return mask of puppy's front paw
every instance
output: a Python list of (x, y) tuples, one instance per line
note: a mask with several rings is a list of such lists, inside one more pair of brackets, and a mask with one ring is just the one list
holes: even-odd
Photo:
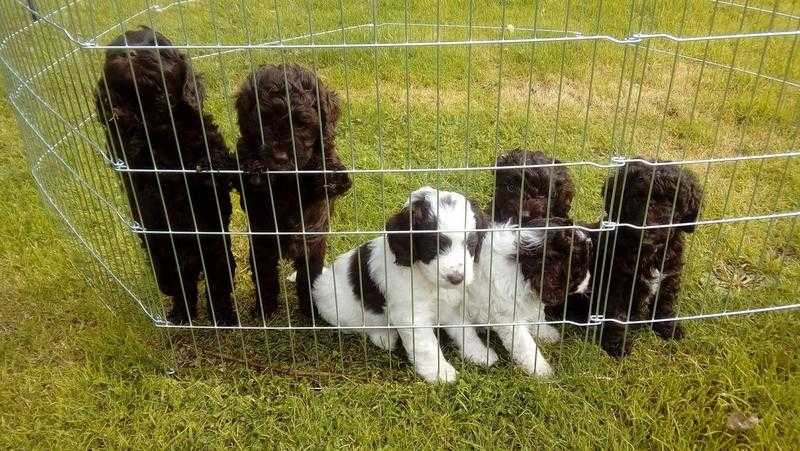
[(548, 378), (553, 375), (553, 370), (545, 359), (541, 357), (536, 357), (526, 360), (522, 365), (523, 369), (529, 374), (537, 377)]
[(453, 383), (457, 378), (458, 374), (454, 367), (448, 362), (444, 360), (440, 360), (438, 366), (436, 362), (434, 362), (430, 365), (428, 365), (424, 368), (417, 368), (418, 372), (423, 379), (430, 383)]
[(541, 342), (546, 343), (556, 343), (561, 340), (561, 336), (560, 331), (556, 328), (548, 324), (542, 324), (540, 325), (535, 325), (531, 326), (531, 331), (535, 338)]
[(475, 348), (467, 349), (462, 355), (465, 359), (472, 363), (483, 366), (492, 366), (498, 361), (498, 357), (496, 353), (493, 349), (485, 347)]
[(602, 349), (611, 357), (619, 358), (627, 356), (631, 351), (631, 340), (629, 336), (626, 340), (621, 337), (614, 337), (612, 338), (604, 337), (601, 344)]
[[(190, 312), (187, 310), (185, 305), (175, 302), (170, 311), (167, 315), (167, 319), (171, 324), (176, 325), (185, 325), (189, 323)], [(192, 316), (196, 318), (196, 312), (192, 312)]]
[(652, 328), (654, 332), (662, 339), (666, 340), (673, 339), (678, 340), (684, 338), (684, 332), (682, 326), (673, 321), (667, 321), (665, 322), (661, 322), (653, 323)]

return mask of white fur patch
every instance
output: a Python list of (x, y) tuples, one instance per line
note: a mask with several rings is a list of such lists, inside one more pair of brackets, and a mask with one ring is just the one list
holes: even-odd
[(542, 325), (529, 327), (527, 323), (541, 320), (544, 316), (543, 307), (536, 294), (525, 280), (515, 258), (518, 252), (517, 243), (529, 250), (541, 245), (544, 233), (538, 230), (520, 231), (511, 224), (494, 223), (493, 227), (495, 231), (487, 233), (476, 269), (475, 281), (468, 289), (467, 310), (470, 320), (475, 323), (517, 324), (510, 326), (505, 325), (492, 327), (515, 362), (530, 374), (541, 377), (549, 377), (553, 372), (537, 345), (531, 332), (532, 328), (539, 339), (546, 342), (560, 339), (559, 332), (549, 325)]
[[(464, 327), (463, 306), (467, 288), (474, 278), (474, 260), (466, 248), (467, 231), (477, 228), (474, 211), (463, 195), (424, 187), (410, 194), (410, 201), (425, 199), (437, 220), (438, 228), (451, 242), (451, 247), (429, 263), (415, 262), (411, 267), (395, 265), (396, 257), (382, 235), (370, 241), (371, 251), (366, 270), (385, 298), (386, 303), (383, 314), (365, 308), (354, 292), (349, 280), (349, 268), (354, 249), (337, 257), (330, 268), (318, 277), (313, 288), (313, 298), (321, 317), (330, 324), (342, 327), (345, 332), (366, 334), (374, 344), (383, 349), (392, 349), (399, 340), (419, 375), (428, 382), (453, 382), (458, 373), (443, 355), (433, 327), (438, 324), (457, 326), (444, 328), (466, 359), (477, 363), (491, 365), (497, 360), (496, 354), (488, 349), (472, 327)], [(454, 286), (446, 280), (446, 275), (454, 272), (463, 272), (464, 282)], [(356, 329), (363, 326), (391, 326), (391, 329)]]
[(590, 281), (591, 279), (591, 275), (589, 271), (587, 271), (585, 276), (584, 278), (577, 288), (576, 287), (575, 293), (581, 294), (586, 292), (588, 290)]

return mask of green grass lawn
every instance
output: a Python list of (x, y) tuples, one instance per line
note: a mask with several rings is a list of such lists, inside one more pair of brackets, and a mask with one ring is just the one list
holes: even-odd
[[(550, 381), (528, 377), (506, 360), (488, 370), (460, 361), (449, 348), (446, 353), (461, 371), (457, 384), (429, 386), (416, 377), (401, 353), (382, 354), (359, 337), (332, 332), (240, 331), (165, 331), (152, 326), (133, 297), (154, 314), (162, 314), (166, 302), (158, 293), (137, 239), (126, 224), (127, 206), (115, 174), (103, 161), (100, 128), (92, 119), (91, 95), (103, 53), (87, 49), (57, 60), (72, 48), (60, 32), (39, 24), (19, 34), (0, 53), (37, 94), (11, 83), (4, 92), (37, 132), (17, 127), (11, 102), (0, 106), (0, 224), (0, 448), (173, 447), (249, 446), (254, 447), (384, 447), (691, 448), (797, 448), (800, 443), (800, 313), (795, 311), (686, 322), (687, 339), (664, 343), (650, 333), (635, 333), (636, 351), (623, 361), (609, 359), (584, 332), (566, 327), (564, 342), (544, 348), (557, 373)], [(608, 163), (613, 155), (684, 159), (782, 153), (799, 148), (800, 90), (779, 80), (800, 81), (800, 52), (793, 37), (681, 44), (656, 39), (633, 46), (596, 42), (365, 49), (253, 50), (215, 55), (199, 48), (190, 52), (207, 85), (207, 103), (232, 147), (237, 137), (231, 97), (250, 69), (267, 62), (297, 62), (312, 68), (342, 97), (343, 113), (337, 141), (342, 158), (357, 169), (489, 166), (502, 150), (520, 146), (542, 149), (563, 160)], [(180, 44), (244, 44), (369, 23), (402, 23), (315, 36), (315, 43), (425, 41), (530, 37), (535, 24), (538, 36), (557, 36), (565, 30), (622, 37), (654, 31), (691, 35), (798, 29), (798, 20), (768, 13), (773, 8), (800, 16), (797, 2), (749, 2), (767, 13), (709, 3), (602, 1), (578, 2), (485, 2), (471, 9), (454, 0), (413, 3), (407, 16), (402, 2), (339, 5), (210, 1), (179, 3), (161, 12), (138, 15), (129, 25), (151, 24)], [(678, 308), (683, 315), (793, 304), (800, 300), (800, 232), (792, 219), (700, 226), (689, 242), (684, 290)], [(702, 220), (800, 210), (800, 175), (795, 157), (690, 165), (707, 187)], [(356, 174), (352, 191), (340, 201), (331, 224), (335, 231), (377, 230), (410, 191), (425, 183), (463, 192), (487, 204), (492, 190), (490, 171)], [(93, 2), (82, 2), (52, 18), (81, 37), (97, 35), (144, 6), (139, 2), (119, 0), (102, 9)], [(602, 214), (600, 186), (609, 169), (586, 165), (572, 168), (578, 192), (573, 214), (579, 220), (595, 220)], [(233, 239), (238, 262), (236, 300), (243, 312), (253, 302), (244, 236)], [(0, 0), (0, 31), (24, 25), (28, 16), (16, 1)], [(337, 236), (328, 241), (331, 257), (368, 238), (364, 236)], [(730, 414), (756, 415), (759, 424), (744, 432), (726, 426)], [(273, 317), (269, 325), (309, 324), (291, 308)], [(402, 22), (470, 24), (474, 27), (403, 26)], [(236, 208), (232, 230), (245, 231), (245, 216)], [(41, 11), (51, 11), (62, 3), (41, 0)], [(107, 42), (121, 30), (113, 28), (97, 40)], [(108, 276), (89, 253), (93, 253), (117, 280)], [(31, 171), (47, 194), (39, 197)], [(293, 288), (287, 283), (287, 304), (293, 305)], [(47, 154), (43, 141), (57, 149)]]

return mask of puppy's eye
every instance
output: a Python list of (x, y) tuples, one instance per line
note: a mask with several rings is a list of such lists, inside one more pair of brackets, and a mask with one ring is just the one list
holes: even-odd
[(452, 241), (447, 237), (442, 234), (438, 234), (439, 253), (441, 254), (446, 252), (450, 249), (452, 245)]

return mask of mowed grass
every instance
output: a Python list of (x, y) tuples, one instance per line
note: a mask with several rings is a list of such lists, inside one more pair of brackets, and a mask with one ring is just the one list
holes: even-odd
[[(74, 53), (40, 76), (36, 72), (72, 48), (58, 32), (37, 25), (10, 42), (3, 55), (22, 76), (31, 77), (36, 96), (23, 88), (7, 92), (38, 133), (17, 131), (13, 106), (4, 102), (0, 114), (2, 238), (0, 325), (0, 447), (321, 447), (362, 446), (367, 447), (718, 448), (741, 447), (793, 449), (800, 443), (799, 314), (793, 311), (686, 322), (687, 339), (663, 343), (647, 332), (634, 333), (636, 352), (620, 362), (606, 357), (593, 342), (594, 334), (566, 327), (564, 342), (544, 347), (558, 374), (551, 380), (529, 378), (506, 360), (487, 370), (460, 361), (448, 346), (446, 353), (462, 372), (457, 384), (435, 387), (418, 381), (402, 353), (382, 354), (360, 337), (332, 332), (242, 331), (166, 331), (154, 328), (133, 299), (139, 299), (152, 315), (163, 315), (164, 304), (136, 238), (124, 221), (128, 209), (115, 175), (102, 160), (103, 143), (90, 100), (103, 52), (88, 50)], [(365, 49), (258, 50), (211, 54), (209, 48), (190, 51), (207, 84), (207, 109), (214, 114), (232, 148), (237, 135), (232, 96), (248, 71), (264, 63), (297, 62), (313, 69), (341, 95), (343, 110), (337, 142), (342, 157), (356, 169), (489, 166), (500, 151), (517, 146), (541, 149), (560, 159), (607, 164), (614, 155), (677, 159), (772, 154), (797, 149), (800, 100), (797, 88), (779, 80), (800, 80), (793, 37), (676, 45), (660, 39), (632, 46), (598, 42)], [(660, 31), (689, 35), (797, 29), (793, 19), (703, 2), (656, 2), (602, 2), (556, 2), (487, 2), (470, 10), (459, 2), (413, 3), (407, 16), (402, 1), (377, 7), (349, 1), (339, 5), (236, 3), (189, 2), (137, 16), (129, 25), (149, 24), (182, 44), (268, 42), (289, 36), (374, 22), (474, 24), (469, 28), (439, 28), (439, 40), (525, 38), (536, 25), (538, 36), (558, 36), (563, 29), (623, 37), (639, 32)], [(700, 227), (690, 240), (680, 313), (690, 315), (797, 303), (800, 293), (800, 235), (794, 218)], [(800, 175), (795, 157), (689, 166), (706, 185), (703, 220), (800, 210)], [(353, 190), (338, 203), (331, 226), (337, 231), (378, 230), (411, 190), (425, 184), (461, 191), (488, 205), (492, 188), (490, 171), (355, 174)], [(102, 9), (87, 2), (53, 18), (81, 36), (94, 36), (147, 5), (119, 0)], [(317, 43), (423, 41), (437, 39), (436, 27), (397, 25), (357, 28), (315, 37)], [(579, 220), (595, 220), (603, 214), (599, 188), (609, 169), (583, 164), (572, 169), (578, 192), (573, 214)], [(247, 238), (236, 236), (236, 301), (248, 326), (259, 324), (244, 312), (253, 303), (246, 258)], [(286, 305), (269, 325), (310, 324), (295, 313), (292, 285), (286, 282)], [(335, 255), (370, 237), (346, 235), (329, 240), (329, 255)], [(726, 426), (730, 414), (757, 416), (759, 423), (747, 432)], [(10, 24), (23, 25), (28, 15), (14, 2), (3, 3)], [(798, 14), (796, 3), (757, 2), (759, 7)], [(125, 291), (84, 251), (85, 244), (129, 291)], [(232, 230), (246, 231), (244, 215), (236, 208)], [(39, 198), (28, 165), (47, 193)], [(121, 31), (114, 27), (97, 40), (105, 43)], [(58, 145), (56, 154), (46, 154), (42, 141)], [(57, 2), (39, 2), (43, 12), (57, 8)], [(676, 51), (714, 64), (674, 57)], [(60, 226), (59, 215), (69, 218), (70, 227)], [(41, 106), (44, 100), (63, 120)], [(83, 242), (66, 238), (74, 230)]]

